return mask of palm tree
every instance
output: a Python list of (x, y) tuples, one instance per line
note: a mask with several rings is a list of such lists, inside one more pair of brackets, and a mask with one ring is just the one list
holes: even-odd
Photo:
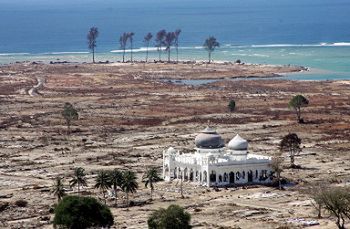
[(80, 187), (88, 186), (87, 185), (87, 181), (85, 176), (85, 170), (83, 168), (79, 167), (75, 169), (74, 172), (73, 178), (71, 179), (69, 183), (70, 183), (70, 187), (74, 187), (77, 186), (78, 188), (78, 194), (80, 194)]
[(123, 51), (123, 64), (125, 61), (125, 57), (126, 47), (128, 39), (128, 33), (126, 33), (124, 32), (120, 37), (119, 41), (120, 45), (120, 47)]
[(115, 169), (111, 171), (110, 170), (109, 178), (110, 176), (110, 181), (113, 188), (114, 193), (115, 197), (115, 204), (117, 207), (117, 188), (118, 186), (121, 187), (123, 182), (123, 173), (120, 171), (116, 169)]
[(174, 44), (176, 49), (177, 61), (178, 63), (178, 52), (179, 42), (179, 38), (181, 31), (181, 29), (177, 29), (174, 33), (175, 35), (175, 39)]
[(142, 180), (145, 184), (146, 189), (148, 186), (149, 185), (151, 189), (151, 201), (152, 199), (154, 188), (154, 183), (155, 183), (162, 180), (162, 178), (160, 177), (156, 168), (151, 168), (147, 170), (142, 179)]
[(100, 170), (102, 171), (99, 171), (95, 181), (96, 182), (94, 188), (97, 188), (101, 190), (102, 191), (105, 204), (106, 204), (106, 198), (105, 194), (107, 189), (111, 188), (112, 185), (110, 177), (110, 173), (106, 172), (108, 171)]
[(144, 37), (144, 42), (146, 45), (146, 62), (148, 62), (148, 54), (150, 42), (153, 36), (150, 32)]
[(168, 55), (168, 62), (170, 62), (170, 57), (171, 47), (174, 43), (175, 37), (175, 33), (173, 32), (169, 32), (167, 33), (166, 34), (164, 40), (164, 42), (163, 42), (166, 49), (165, 50), (167, 51)]
[(209, 63), (211, 63), (211, 56), (212, 52), (216, 49), (215, 48), (220, 46), (219, 42), (217, 42), (216, 38), (212, 36), (210, 36), (210, 37), (206, 39), (203, 45), (203, 46), (208, 52)]
[(65, 192), (63, 182), (63, 178), (60, 177), (56, 177), (55, 182), (53, 187), (52, 192), (57, 198), (58, 202), (66, 195)]
[(128, 38), (130, 41), (130, 56), (131, 54), (130, 59), (132, 63), (133, 61), (133, 36), (136, 35), (132, 32), (129, 32), (128, 34)]
[(122, 189), (126, 194), (127, 201), (127, 205), (129, 205), (129, 193), (135, 193), (138, 187), (137, 178), (135, 172), (131, 171), (126, 171), (124, 172), (123, 173), (123, 182), (121, 187)]
[(88, 47), (91, 51), (92, 49), (93, 59), (93, 63), (95, 63), (95, 49), (97, 45), (96, 44), (96, 40), (99, 34), (98, 29), (97, 27), (91, 27), (88, 34), (87, 35), (88, 43)]
[(164, 39), (166, 34), (166, 30), (163, 29), (159, 31), (156, 35), (156, 45), (159, 55), (159, 61), (161, 61), (161, 56), (162, 46), (164, 42)]

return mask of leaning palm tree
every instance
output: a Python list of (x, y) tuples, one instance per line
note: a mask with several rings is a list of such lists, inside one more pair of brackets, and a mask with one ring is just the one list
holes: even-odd
[(128, 35), (128, 39), (130, 42), (130, 59), (132, 63), (133, 61), (133, 36), (136, 35), (132, 32), (129, 32)]
[(73, 178), (70, 181), (70, 187), (74, 187), (77, 186), (78, 190), (78, 194), (80, 194), (80, 187), (82, 187), (87, 186), (87, 182), (86, 178), (85, 171), (83, 168), (79, 167), (75, 169), (74, 172)]
[(154, 188), (154, 183), (161, 181), (162, 179), (159, 175), (157, 169), (155, 168), (151, 168), (147, 170), (142, 179), (142, 181), (143, 183), (144, 181), (146, 189), (147, 188), (149, 184), (149, 186), (151, 190), (151, 201), (152, 199)]
[(128, 33), (126, 33), (124, 32), (120, 37), (119, 41), (120, 45), (120, 47), (123, 51), (123, 64), (125, 61), (125, 57), (126, 47), (128, 39)]
[(111, 188), (112, 185), (110, 177), (110, 173), (106, 172), (108, 171), (100, 170), (102, 171), (99, 171), (95, 181), (96, 182), (94, 188), (99, 189), (102, 191), (105, 204), (106, 204), (106, 190), (110, 188)]
[(164, 42), (165, 50), (167, 51), (168, 55), (168, 62), (170, 62), (170, 59), (171, 47), (174, 43), (175, 37), (175, 33), (173, 32), (169, 32), (165, 34)]
[(175, 34), (175, 38), (174, 43), (176, 50), (177, 60), (176, 60), (178, 63), (178, 52), (179, 42), (179, 38), (181, 31), (181, 29), (177, 29), (174, 33)]
[(144, 42), (146, 45), (146, 61), (144, 62), (148, 62), (148, 58), (149, 48), (150, 42), (153, 36), (150, 32), (144, 37)]
[(212, 36), (210, 36), (210, 37), (206, 39), (203, 45), (204, 48), (208, 51), (208, 55), (209, 63), (211, 63), (211, 56), (212, 52), (216, 49), (215, 48), (220, 46), (219, 42), (217, 42), (216, 38)]
[(63, 182), (63, 178), (59, 177), (56, 177), (55, 182), (53, 186), (52, 192), (57, 198), (58, 202), (66, 195), (65, 192)]
[(156, 45), (159, 55), (159, 61), (161, 61), (161, 58), (162, 46), (164, 43), (164, 39), (166, 35), (166, 30), (163, 29), (159, 31), (156, 35), (156, 40), (155, 38), (156, 44)]
[(126, 193), (127, 205), (129, 205), (129, 193), (135, 193), (138, 187), (137, 178), (135, 172), (131, 171), (127, 171), (123, 172), (123, 182), (121, 187), (124, 192)]
[(121, 187), (123, 182), (123, 173), (117, 169), (113, 169), (115, 170), (110, 171), (109, 178), (110, 176), (110, 181), (114, 192), (115, 202), (116, 207), (117, 205), (117, 188), (118, 186)]

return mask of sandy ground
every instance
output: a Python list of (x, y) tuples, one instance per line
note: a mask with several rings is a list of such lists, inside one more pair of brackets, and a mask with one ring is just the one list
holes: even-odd
[[(52, 228), (52, 216), (48, 210), (57, 201), (50, 192), (55, 176), (64, 176), (67, 185), (75, 167), (84, 167), (88, 175), (89, 186), (85, 189), (89, 193), (102, 197), (98, 190), (93, 189), (95, 173), (101, 169), (131, 169), (138, 173), (140, 189), (132, 196), (132, 200), (142, 205), (128, 208), (115, 208), (112, 199), (108, 201), (116, 220), (115, 228), (146, 228), (147, 217), (153, 210), (173, 204), (184, 206), (192, 215), (192, 224), (197, 228), (303, 228), (302, 223), (315, 220), (320, 224), (312, 228), (335, 228), (334, 220), (325, 213), (323, 219), (317, 219), (306, 190), (316, 183), (321, 182), (325, 185), (347, 185), (350, 181), (350, 137), (350, 85), (348, 81), (297, 82), (281, 80), (228, 80), (233, 77), (270, 76), (280, 73), (301, 70), (297, 67), (253, 66), (227, 64), (197, 65), (150, 64), (100, 65), (49, 65), (24, 63), (0, 67), (0, 204), (9, 203), (9, 207), (0, 213), (0, 228)], [(251, 152), (266, 155), (274, 155), (278, 150), (278, 144), (282, 136), (290, 132), (295, 132), (302, 138), (303, 152), (295, 161), (302, 169), (288, 169), (288, 157), (285, 162), (285, 169), (282, 176), (297, 184), (284, 191), (262, 186), (246, 187), (213, 190), (188, 183), (184, 183), (185, 199), (180, 198), (178, 182), (161, 182), (156, 185), (154, 202), (148, 202), (150, 192), (141, 182), (142, 174), (148, 166), (162, 167), (162, 150), (170, 146), (187, 151), (193, 150), (195, 133), (204, 128), (208, 120), (228, 142), (237, 133), (249, 140)], [(306, 124), (296, 124), (295, 116), (286, 106), (291, 97), (300, 93), (308, 97), (311, 105), (302, 112)], [(73, 125), (71, 135), (67, 137), (63, 119), (60, 114), (65, 102), (71, 102), (79, 110), (80, 118)], [(180, 85), (170, 83), (163, 79), (219, 79), (224, 80), (202, 86)], [(227, 106), (229, 99), (236, 100), (237, 111), (228, 113)], [(13, 202), (20, 199), (28, 200), (28, 206), (24, 208), (16, 207)], [(126, 201), (120, 191), (120, 202)]]

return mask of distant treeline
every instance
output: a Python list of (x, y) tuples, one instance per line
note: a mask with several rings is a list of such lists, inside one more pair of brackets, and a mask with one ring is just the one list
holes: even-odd
[[(144, 37), (143, 42), (146, 46), (146, 51), (145, 62), (148, 62), (149, 47), (150, 47), (152, 39), (154, 38), (155, 46), (157, 50), (159, 57), (159, 61), (162, 61), (162, 53), (164, 50), (167, 54), (167, 61), (171, 63), (171, 48), (174, 47), (176, 51), (176, 62), (178, 62), (179, 48), (179, 38), (181, 33), (181, 29), (176, 29), (175, 31), (167, 32), (164, 28), (156, 33), (155, 38), (151, 32), (147, 33)], [(122, 57), (123, 64), (125, 61), (125, 55), (128, 44), (130, 48), (130, 61), (133, 62), (133, 50), (134, 32), (125, 32), (120, 35), (119, 42), (120, 48), (123, 52)], [(91, 27), (89, 31), (87, 36), (88, 44), (88, 48), (92, 51), (92, 55), (93, 63), (95, 63), (95, 49), (97, 46), (97, 39), (99, 32), (97, 27)], [(208, 62), (211, 63), (212, 59), (212, 53), (215, 49), (215, 48), (220, 46), (215, 37), (210, 36), (204, 41), (203, 47), (207, 50), (208, 54)]]

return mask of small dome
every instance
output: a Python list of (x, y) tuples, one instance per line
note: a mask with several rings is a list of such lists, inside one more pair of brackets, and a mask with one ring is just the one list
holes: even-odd
[(176, 150), (172, 147), (170, 147), (167, 149), (167, 153), (170, 154), (176, 154)]
[(198, 148), (208, 149), (215, 148), (220, 148), (224, 147), (224, 142), (220, 135), (212, 128), (208, 127), (205, 129), (197, 135), (195, 139), (195, 143)]
[(244, 139), (240, 136), (237, 134), (228, 144), (228, 148), (232, 150), (247, 150), (248, 148), (248, 141)]

